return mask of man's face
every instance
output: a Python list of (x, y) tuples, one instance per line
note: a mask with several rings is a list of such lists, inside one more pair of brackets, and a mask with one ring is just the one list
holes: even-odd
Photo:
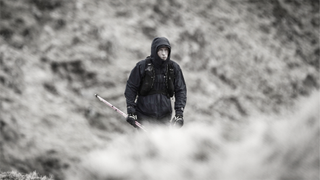
[(169, 57), (168, 56), (169, 51), (167, 47), (163, 47), (159, 48), (157, 53), (159, 57), (163, 60), (165, 60)]

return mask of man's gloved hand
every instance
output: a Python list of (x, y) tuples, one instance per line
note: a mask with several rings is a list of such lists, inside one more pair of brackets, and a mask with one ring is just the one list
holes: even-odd
[(176, 114), (175, 116), (171, 121), (172, 126), (175, 127), (181, 128), (183, 126), (184, 122), (183, 115), (181, 114)]
[(128, 106), (127, 109), (128, 117), (127, 115), (126, 121), (136, 128), (137, 128), (137, 124), (136, 126), (135, 122), (137, 119), (135, 108), (132, 106)]
[(129, 114), (127, 117), (126, 121), (136, 128), (138, 127), (135, 123), (136, 119), (137, 121), (137, 116), (132, 114)]

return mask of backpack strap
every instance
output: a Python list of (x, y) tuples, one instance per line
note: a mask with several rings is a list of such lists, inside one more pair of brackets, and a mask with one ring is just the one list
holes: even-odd
[(171, 62), (168, 64), (166, 76), (167, 77), (166, 80), (167, 92), (169, 96), (169, 97), (173, 97), (174, 93), (174, 82), (175, 78), (174, 69), (173, 62)]
[(154, 82), (155, 78), (155, 72), (153, 64), (151, 62), (151, 58), (148, 56), (145, 60), (145, 69), (143, 74), (141, 86), (140, 85), (139, 95), (144, 96), (148, 95), (148, 94), (153, 87)]

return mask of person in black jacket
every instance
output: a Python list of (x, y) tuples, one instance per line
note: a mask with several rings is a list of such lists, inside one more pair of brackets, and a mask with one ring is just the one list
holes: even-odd
[[(137, 121), (142, 124), (146, 123), (172, 125), (179, 127), (182, 127), (184, 123), (183, 115), (186, 104), (187, 96), (187, 92), (186, 85), (181, 68), (177, 63), (170, 59), (171, 47), (167, 38), (163, 37), (158, 37), (153, 40), (151, 47), (151, 55), (144, 60), (139, 61), (132, 70), (126, 84), (125, 95), (126, 99), (128, 116), (127, 120), (131, 125), (136, 126), (134, 122)], [(174, 104), (175, 115), (171, 120), (172, 114), (172, 107), (170, 98), (174, 96), (175, 101)]]

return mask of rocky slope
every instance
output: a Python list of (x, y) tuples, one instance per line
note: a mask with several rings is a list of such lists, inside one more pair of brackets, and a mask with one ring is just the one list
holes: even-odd
[[(211, 143), (217, 141), (210, 138), (219, 134), (206, 134), (202, 136), (200, 127), (193, 131), (191, 127), (203, 124), (208, 127), (206, 131), (218, 131), (224, 134), (220, 127), (232, 132), (224, 141), (239, 141), (240, 146), (250, 150), (250, 143), (243, 139), (242, 127), (255, 128), (252, 118), (257, 116), (259, 120), (266, 116), (271, 117), (287, 114), (295, 110), (293, 105), (301, 98), (309, 96), (319, 89), (319, 1), (277, 0), (260, 2), (256, 1), (184, 1), (180, 0), (160, 1), (95, 1), (83, 0), (73, 1), (51, 0), (20, 0), (10, 1), (0, 0), (0, 96), (1, 148), (0, 171), (16, 170), (24, 173), (36, 171), (44, 175), (54, 175), (56, 179), (72, 179), (81, 169), (79, 164), (92, 161), (83, 158), (91, 152), (116, 143), (118, 138), (127, 139), (135, 134), (134, 130), (116, 113), (95, 99), (94, 94), (97, 93), (125, 111), (125, 100), (123, 94), (128, 74), (137, 61), (149, 55), (151, 42), (155, 36), (167, 36), (172, 45), (172, 58), (178, 62), (182, 68), (188, 87), (188, 102), (185, 114), (186, 126), (182, 132), (199, 138), (186, 143), (195, 144), (198, 140), (205, 141), (207, 137)], [(236, 153), (229, 152), (237, 145), (228, 145), (220, 151), (231, 159)], [(283, 143), (292, 138), (289, 132), (273, 142)], [(313, 120), (314, 129), (309, 132), (319, 132), (319, 120)], [(209, 156), (219, 156), (211, 145), (208, 151)], [(277, 118), (267, 118), (266, 122), (278, 123)], [(141, 138), (141, 144), (149, 144), (150, 139)], [(317, 140), (318, 136), (308, 135), (309, 140)], [(312, 157), (319, 159), (311, 146)], [(200, 168), (195, 176), (208, 170)], [(269, 151), (283, 147), (276, 144)], [(162, 143), (152, 137), (151, 142)], [(286, 149), (284, 153), (277, 156), (286, 157)], [(297, 126), (300, 120), (292, 120)], [(165, 129), (157, 134), (167, 133)], [(129, 162), (128, 167), (137, 164)], [(182, 139), (172, 139), (172, 143)], [(299, 143), (288, 146), (294, 148)], [(299, 179), (309, 179), (306, 175)], [(145, 145), (146, 151), (151, 146)], [(256, 148), (265, 147), (258, 144)], [(129, 148), (124, 145), (118, 148)], [(315, 103), (312, 107), (320, 106)], [(158, 165), (152, 161), (151, 165)], [(318, 163), (312, 167), (319, 167)], [(312, 97), (317, 98), (318, 94)]]

